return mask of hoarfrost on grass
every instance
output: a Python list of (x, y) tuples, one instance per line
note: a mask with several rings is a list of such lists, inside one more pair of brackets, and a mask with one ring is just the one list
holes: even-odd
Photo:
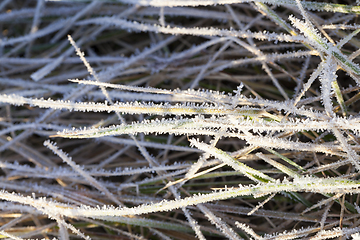
[(0, 127), (1, 208), (3, 221), (0, 225), (1, 235), (14, 239), (55, 237), (66, 240), (76, 236), (82, 238), (113, 238), (115, 232), (126, 238), (182, 239), (218, 237), (232, 239), (305, 239), (358, 238), (360, 122), (358, 105), (360, 85), (358, 26), (359, 6), (352, 5), (294, 0), (199, 0), (162, 1), (154, 0), (84, 1), (38, 1), (31, 3), (4, 1), (0, 4), (0, 21), (3, 29), (0, 44)]

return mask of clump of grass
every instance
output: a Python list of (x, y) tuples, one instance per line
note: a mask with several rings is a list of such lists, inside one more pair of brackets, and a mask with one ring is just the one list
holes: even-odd
[(315, 2), (295, 0), (273, 1), (192, 1), (188, 0), (166, 1), (5, 1), (0, 3), (0, 20), (2, 28), (0, 72), (1, 134), (0, 140), (1, 166), (1, 212), (0, 233), (2, 238), (18, 239), (41, 238), (74, 239), (225, 239), (359, 239), (359, 220), (360, 122), (358, 105), (360, 82), (358, 23), (359, 6), (348, 3)]

